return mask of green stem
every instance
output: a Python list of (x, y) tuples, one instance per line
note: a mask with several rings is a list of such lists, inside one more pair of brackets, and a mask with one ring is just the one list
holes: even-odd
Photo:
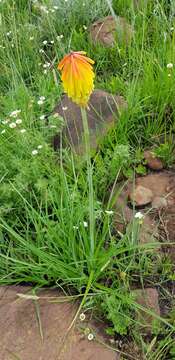
[(94, 223), (95, 225), (94, 216), (94, 203), (93, 184), (93, 174), (91, 160), (90, 138), (86, 109), (82, 107), (81, 108), (81, 112), (83, 125), (84, 133), (85, 145), (86, 151), (87, 171), (88, 182), (89, 188), (89, 211), (90, 231), (90, 251), (91, 259), (93, 259), (95, 245), (94, 242), (95, 241), (94, 236)]

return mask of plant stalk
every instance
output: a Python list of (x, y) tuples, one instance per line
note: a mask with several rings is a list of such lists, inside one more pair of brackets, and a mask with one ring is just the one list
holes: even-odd
[(93, 259), (95, 246), (94, 231), (94, 227), (95, 223), (94, 218), (94, 201), (93, 182), (93, 171), (91, 162), (91, 158), (90, 139), (89, 128), (88, 123), (86, 109), (83, 107), (81, 107), (81, 112), (83, 125), (84, 133), (85, 144), (86, 152), (87, 170), (87, 174), (89, 190), (89, 212), (90, 232), (90, 253), (91, 259)]

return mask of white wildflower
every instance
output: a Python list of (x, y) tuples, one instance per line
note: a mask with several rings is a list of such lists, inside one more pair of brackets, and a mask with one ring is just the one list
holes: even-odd
[(16, 121), (16, 125), (17, 123), (18, 125), (22, 123), (22, 119), (17, 119)]
[(21, 133), (25, 133), (26, 131), (26, 129), (21, 129), (20, 131)]
[(8, 124), (9, 120), (10, 119), (5, 119), (7, 120), (3, 120), (2, 123), (3, 124), (5, 125)]
[(37, 150), (33, 150), (32, 153), (33, 157), (34, 156), (38, 154), (38, 151)]
[(12, 111), (9, 116), (12, 117), (16, 118), (21, 111), (22, 110), (14, 110), (16, 111)]
[(94, 335), (91, 333), (89, 333), (88, 336), (88, 340), (91, 341), (94, 339)]
[(113, 215), (114, 211), (112, 210), (105, 210), (105, 213), (108, 215)]
[(51, 40), (50, 43), (53, 44), (54, 44), (54, 40)]
[(4, 134), (6, 131), (4, 128), (1, 132), (1, 134)]
[(44, 40), (43, 43), (45, 46), (47, 44), (47, 40)]
[(57, 36), (57, 40), (59, 41), (63, 38), (63, 34)]
[(44, 51), (45, 50), (41, 49), (40, 48), (39, 53), (44, 53)]
[(43, 145), (37, 145), (39, 146), (36, 148), (41, 149), (43, 148)]
[(173, 68), (173, 64), (172, 63), (168, 63), (167, 65), (167, 69), (172, 69)]
[(78, 226), (73, 226), (73, 229), (76, 230), (78, 229)]
[(137, 219), (141, 220), (145, 217), (144, 216), (141, 212), (137, 212), (134, 217)]
[(10, 36), (12, 33), (12, 31), (10, 31), (5, 34), (8, 36)]
[(79, 317), (80, 321), (84, 321), (86, 317), (84, 313), (81, 313)]
[(9, 124), (10, 129), (11, 128), (15, 128), (16, 127), (16, 123), (13, 123), (13, 122)]
[(29, 39), (30, 41), (34, 40), (34, 37), (32, 36), (31, 35)]
[(61, 110), (65, 111), (69, 108), (66, 106), (61, 108), (63, 109)]
[(41, 96), (38, 101), (37, 100), (38, 105), (42, 105), (44, 103), (45, 99), (45, 97), (43, 96)]
[(43, 68), (47, 68), (50, 67), (50, 63), (49, 62), (45, 62), (47, 63), (43, 64)]
[(87, 26), (85, 25), (83, 25), (83, 29), (86, 30), (87, 30)]
[(88, 227), (88, 223), (85, 221), (83, 221), (83, 224), (86, 229)]
[(40, 120), (44, 120), (45, 119), (45, 115), (44, 114), (40, 116)]

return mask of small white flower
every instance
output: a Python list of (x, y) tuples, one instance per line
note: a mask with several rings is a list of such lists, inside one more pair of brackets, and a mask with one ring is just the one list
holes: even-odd
[(12, 42), (11, 47), (14, 48), (14, 44)]
[(88, 336), (88, 340), (91, 341), (94, 339), (94, 335), (91, 333), (89, 333)]
[(21, 133), (25, 133), (26, 131), (26, 129), (21, 129), (20, 131)]
[(45, 99), (45, 97), (43, 96), (41, 96), (38, 101), (37, 100), (38, 105), (42, 105), (44, 103)]
[(13, 122), (9, 124), (10, 129), (11, 128), (15, 128), (16, 127), (16, 123), (13, 123)]
[(168, 69), (172, 69), (173, 68), (173, 64), (172, 63), (168, 63), (167, 66)]
[(87, 30), (87, 26), (85, 25), (83, 25), (83, 29), (86, 30)]
[(22, 119), (17, 119), (16, 121), (16, 125), (17, 123), (18, 125), (22, 123)]
[(168, 73), (168, 77), (171, 77), (171, 75), (172, 74)]
[(1, 132), (1, 134), (4, 134), (6, 131), (4, 128)]
[(62, 33), (61, 35), (59, 35), (57, 36), (57, 40), (60, 41), (63, 37)]
[(32, 153), (33, 157), (34, 156), (38, 154), (38, 151), (37, 150), (33, 150)]
[(10, 31), (5, 34), (8, 36), (10, 36), (12, 33), (12, 31)]
[(41, 100), (39, 100), (37, 101), (38, 105), (42, 105), (43, 103), (43, 101)]
[(41, 49), (40, 48), (39, 53), (44, 53), (44, 51), (45, 50)]
[(78, 226), (73, 226), (73, 229), (76, 230), (78, 229)]
[(37, 145), (39, 146), (36, 148), (41, 149), (43, 148), (43, 145)]
[(54, 40), (51, 40), (50, 43), (53, 44), (54, 44)]
[(42, 5), (39, 7), (41, 8), (39, 9), (47, 14), (49, 13), (49, 12), (46, 6)]
[(66, 106), (61, 108), (63, 109), (61, 110), (65, 111), (69, 108)]
[(32, 36), (31, 35), (29, 39), (30, 41), (34, 40), (34, 37)]
[(40, 116), (40, 120), (44, 120), (45, 119), (45, 115), (44, 114)]
[(174, 31), (174, 27), (172, 27), (171, 26), (170, 31)]
[(9, 116), (12, 117), (16, 118), (21, 111), (22, 110), (14, 110), (16, 111), (12, 111)]
[(83, 221), (83, 224), (86, 229), (88, 227), (88, 223), (85, 221)]
[(80, 321), (84, 321), (86, 317), (84, 313), (81, 313), (79, 317)]
[(105, 210), (105, 213), (108, 215), (113, 215), (114, 211), (112, 210)]
[(144, 216), (141, 212), (137, 212), (134, 217), (137, 219), (141, 220), (145, 217)]
[(3, 120), (2, 123), (3, 124), (5, 125), (8, 124), (9, 120), (8, 118), (7, 120)]
[(47, 63), (43, 64), (43, 68), (47, 68), (50, 67), (50, 63), (49, 62), (45, 62)]
[(45, 46), (47, 44), (47, 40), (44, 40), (43, 43)]

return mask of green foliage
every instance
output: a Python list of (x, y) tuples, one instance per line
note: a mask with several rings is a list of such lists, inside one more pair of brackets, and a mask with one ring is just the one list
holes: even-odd
[[(127, 334), (128, 329), (132, 322), (132, 297), (130, 293), (126, 293), (124, 294), (120, 292), (120, 296), (119, 298), (117, 292), (110, 295), (107, 295), (103, 298), (101, 306), (104, 313), (107, 319), (111, 322), (112, 326), (112, 329), (117, 333), (121, 335), (123, 335)], [(108, 328), (107, 331), (108, 334), (113, 335), (112, 333), (113, 331)]]
[[(100, 298), (97, 302), (98, 309), (109, 322), (108, 335), (131, 333), (134, 326), (134, 306), (129, 289), (137, 280), (138, 286), (154, 282), (153, 276), (162, 287), (169, 281), (174, 279), (172, 263), (166, 258), (159, 264), (157, 258), (157, 251), (140, 245), (138, 241), (139, 228), (136, 221), (132, 221), (124, 234), (118, 233), (115, 227), (115, 217), (105, 212), (112, 202), (107, 205), (113, 184), (120, 175), (130, 179), (136, 174), (144, 175), (146, 171), (143, 153), (145, 147), (152, 147), (163, 134), (164, 139), (163, 144), (159, 144), (154, 151), (165, 163), (167, 167), (174, 163), (174, 148), (173, 133), (175, 129), (175, 95), (174, 67), (168, 70), (167, 63), (175, 63), (174, 5), (172, 1), (148, 1), (146, 7), (145, 0), (139, 1), (140, 7), (134, 7), (134, 1), (112, 0), (112, 6), (117, 15), (125, 17), (134, 28), (132, 43), (128, 46), (116, 40), (113, 48), (106, 48), (99, 44), (92, 44), (89, 38), (88, 28), (93, 21), (111, 13), (106, 0), (63, 1), (50, 1), (1, 0), (0, 5), (0, 69), (1, 73), (0, 92), (0, 257), (0, 285), (27, 282), (40, 286), (62, 286), (82, 295), (90, 280), (89, 289), (95, 293), (100, 288)], [(63, 91), (55, 64), (70, 50), (85, 50), (95, 61), (95, 87), (124, 96), (128, 104), (127, 109), (118, 114), (116, 125), (99, 144), (98, 152), (92, 154), (94, 194), (95, 236), (95, 252), (92, 258), (90, 251), (88, 188), (86, 170), (86, 164), (75, 156), (67, 149), (61, 148), (56, 154), (52, 146), (54, 135), (60, 134), (65, 125), (63, 119), (56, 117), (51, 114)], [(160, 328), (160, 332), (166, 332), (166, 341), (156, 341), (156, 354), (149, 355), (148, 346), (144, 345), (143, 353), (148, 355), (149, 360), (161, 360), (165, 354), (174, 357), (174, 345), (168, 341), (168, 330)], [(20, 109), (19, 118), (23, 121), (15, 127), (8, 126), (17, 120), (10, 115), (15, 109)], [(169, 325), (174, 326), (174, 312), (169, 319)], [(91, 309), (94, 305), (92, 296), (88, 302)], [(43, 104), (37, 104), (41, 96), (45, 97)], [(152, 332), (159, 333), (156, 328)], [(109, 291), (108, 281), (111, 286)]]

